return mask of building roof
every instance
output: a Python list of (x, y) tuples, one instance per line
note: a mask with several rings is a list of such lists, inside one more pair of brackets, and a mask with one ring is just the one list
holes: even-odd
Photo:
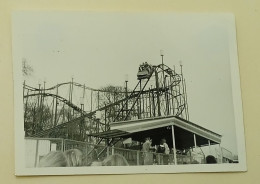
[(172, 142), (172, 132), (171, 127), (174, 126), (175, 140), (176, 147), (182, 149), (188, 148), (194, 146), (194, 133), (196, 136), (197, 147), (198, 146), (208, 145), (208, 139), (210, 142), (210, 144), (219, 144), (221, 141), (221, 135), (214, 132), (191, 122), (175, 116), (168, 116), (164, 117), (161, 117), (145, 119), (117, 122), (111, 123), (111, 130), (104, 132), (91, 135), (102, 138), (126, 138), (131, 137), (133, 140), (142, 141), (147, 137), (153, 138), (153, 144), (158, 144), (162, 138), (165, 138), (171, 148)]

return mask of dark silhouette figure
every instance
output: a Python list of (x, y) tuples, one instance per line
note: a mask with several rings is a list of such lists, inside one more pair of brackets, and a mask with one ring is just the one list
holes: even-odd
[(216, 158), (212, 155), (208, 155), (206, 158), (206, 163), (209, 164), (216, 164), (217, 163)]

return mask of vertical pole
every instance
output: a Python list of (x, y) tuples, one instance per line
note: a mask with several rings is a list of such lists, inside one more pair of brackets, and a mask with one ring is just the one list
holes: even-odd
[(92, 106), (93, 100), (92, 99), (93, 91), (91, 89), (91, 113), (92, 111)]
[[(182, 108), (182, 106), (183, 105), (184, 105), (184, 109), (185, 108), (185, 104), (184, 104), (182, 104), (182, 97), (183, 95), (181, 92), (181, 87), (179, 84), (178, 88), (179, 98), (179, 107), (178, 108)], [(182, 109), (180, 116), (183, 118), (183, 111)], [(180, 106), (181, 106), (181, 107), (180, 107)]]
[[(105, 131), (107, 131), (107, 109), (106, 107), (104, 114), (105, 112), (104, 116), (106, 117), (104, 117), (105, 125)], [(106, 105), (105, 104), (105, 106), (106, 106)]]
[(36, 143), (36, 147), (35, 160), (35, 167), (37, 167), (38, 163), (38, 151), (39, 147), (38, 149), (39, 145), (39, 141), (37, 138)]
[(44, 85), (42, 91), (41, 97), (41, 101), (40, 104), (41, 102), (40, 109), (40, 114), (41, 112), (40, 117), (40, 130), (42, 128), (44, 117), (43, 119), (44, 109), (44, 100), (45, 86), (45, 82), (44, 80)]
[(113, 118), (111, 114), (112, 114), (112, 107), (109, 107), (109, 114), (108, 119), (110, 123), (112, 118), (112, 122), (113, 121), (112, 117)]
[(40, 98), (41, 88), (41, 84), (39, 84), (39, 95), (37, 101), (38, 107), (39, 109), (40, 103)]
[(222, 149), (220, 143), (219, 146), (220, 152), (221, 160), (220, 158), (220, 163), (223, 163), (223, 154)]
[(98, 92), (98, 110), (99, 108), (99, 103), (100, 99), (99, 98), (100, 98), (99, 94), (99, 90)]
[[(88, 126), (89, 130), (89, 134), (92, 134), (92, 127), (93, 129), (92, 125), (93, 127), (92, 120), (91, 119), (87, 120), (89, 121), (89, 128)], [(88, 136), (88, 142), (91, 143), (92, 143), (92, 136)]]
[(71, 81), (69, 84), (69, 102), (71, 102)]
[[(27, 97), (26, 104), (24, 110), (24, 124), (26, 120), (26, 116), (27, 112), (26, 114), (27, 110), (27, 105), (28, 97)], [(25, 91), (25, 81), (24, 79), (23, 88), (23, 105), (24, 103), (25, 97), (24, 99)], [(24, 132), (26, 136), (27, 134), (26, 130), (27, 132), (27, 128)], [(27, 96), (28, 94), (29, 90), (27, 90)]]
[[(54, 118), (54, 126), (58, 125), (57, 124), (57, 110), (58, 102), (56, 97), (55, 111)], [(56, 94), (57, 96), (58, 94), (58, 87), (57, 85)], [(63, 117), (64, 119), (64, 114)]]
[[(28, 102), (28, 96), (25, 102), (24, 113), (24, 121), (25, 121), (27, 116), (27, 112), (28, 108), (27, 109), (28, 105), (27, 106)], [(27, 96), (29, 94), (29, 90), (27, 90)]]
[(116, 91), (115, 93), (116, 89), (114, 87), (113, 98), (113, 103), (116, 105), (113, 105), (114, 109), (112, 120), (113, 118), (114, 120), (117, 115), (116, 113), (117, 109), (117, 104), (115, 104), (116, 100)]
[(44, 88), (43, 93), (45, 93), (45, 91), (46, 81), (44, 81)]
[(71, 88), (71, 103), (73, 103), (72, 100), (73, 94), (72, 96), (73, 92), (73, 88), (74, 82), (73, 84), (73, 79), (72, 77)]
[(185, 95), (186, 101), (185, 99), (186, 105), (185, 105), (187, 112), (186, 110), (187, 116), (187, 120), (189, 120), (189, 116), (188, 105), (187, 96), (186, 83), (184, 78), (184, 85)]
[(111, 147), (107, 146), (107, 157), (108, 157), (110, 153), (109, 148)]
[(126, 116), (128, 113), (128, 89), (127, 82), (128, 84), (128, 79), (125, 80), (125, 86), (126, 84), (125, 88), (125, 92), (127, 93), (125, 93), (126, 103)]
[[(63, 116), (62, 117), (62, 122), (65, 122), (65, 110), (64, 106), (65, 108), (65, 103), (63, 103), (62, 112)], [(59, 116), (57, 120), (56, 119), (56, 124), (57, 124), (59, 120)], [(60, 111), (60, 113), (61, 113), (61, 112)]]
[[(169, 87), (168, 88), (166, 92), (165, 90), (166, 102), (167, 117), (169, 114), (169, 110), (170, 106), (168, 93)], [(165, 89), (166, 91), (166, 84), (165, 85)], [(165, 81), (166, 79), (167, 75), (166, 77), (165, 75)], [(166, 81), (164, 82), (166, 83)], [(169, 86), (169, 82), (168, 85)]]
[(153, 109), (153, 117), (157, 116), (156, 115), (156, 110), (155, 101), (154, 92), (152, 90), (152, 95)]
[[(174, 99), (177, 101), (176, 105), (177, 103), (175, 110), (176, 108), (177, 113), (175, 114), (177, 114), (179, 109), (179, 105), (177, 104), (181, 104), (179, 100), (178, 101), (178, 96), (179, 96), (177, 88), (178, 81), (175, 77), (175, 80), (173, 82), (175, 83), (174, 87), (175, 85), (175, 89), (174, 89), (176, 94), (176, 98)], [(175, 66), (173, 66), (174, 70), (174, 75), (178, 75), (176, 73)]]
[(85, 93), (85, 85), (84, 83), (83, 90), (83, 94), (82, 101), (83, 111), (85, 111), (84, 107), (84, 103)]
[(24, 79), (23, 88), (23, 99), (24, 101), (25, 91), (25, 81)]
[(44, 111), (44, 100), (45, 86), (45, 82), (44, 80), (44, 85), (42, 86), (44, 86), (42, 90), (41, 88), (42, 92), (40, 102), (40, 131), (42, 128), (43, 123), (44, 119), (43, 117)]
[(61, 139), (61, 151), (64, 152), (64, 146), (65, 148), (64, 143), (64, 139)]
[[(163, 50), (160, 50), (160, 54), (162, 59), (162, 64), (163, 76), (163, 80), (165, 80), (164, 77), (164, 62), (163, 58), (164, 56)], [(164, 84), (165, 84), (165, 83), (164, 82)], [(165, 86), (164, 85), (164, 87), (165, 87)]]
[(155, 69), (155, 77), (156, 83), (157, 95), (156, 93), (157, 98), (158, 110), (158, 116), (161, 116), (160, 99), (159, 94), (159, 84), (158, 77), (158, 73)]
[[(72, 86), (72, 82), (70, 82), (69, 85), (69, 103), (71, 103), (71, 98)], [(68, 113), (67, 116), (69, 122), (70, 119), (71, 110), (69, 107), (68, 109)]]
[[(139, 114), (140, 120), (142, 118), (142, 114), (141, 116), (142, 110), (142, 94), (139, 96)], [(140, 78), (140, 93), (142, 93), (141, 91), (142, 89), (141, 82), (142, 82)]]
[(192, 149), (191, 148), (189, 152), (190, 154), (190, 163), (192, 163), (192, 154), (191, 153)]
[(54, 125), (54, 115), (55, 107), (54, 109), (55, 106), (54, 105), (55, 101), (55, 97), (53, 97), (52, 106), (51, 113), (52, 111), (51, 116), (51, 121), (53, 127)]
[(123, 110), (122, 110), (122, 121), (124, 118), (124, 109), (123, 109), (124, 107), (124, 103), (122, 101), (121, 105)]
[(165, 100), (166, 109), (166, 113), (168, 116), (168, 106), (167, 102), (168, 104), (167, 100), (166, 87), (166, 77), (164, 69), (164, 55), (163, 50), (160, 50), (160, 54), (162, 59), (161, 62), (162, 60), (162, 66), (163, 80), (163, 89), (165, 94), (165, 98), (164, 102)]
[(211, 145), (210, 140), (208, 140), (209, 152), (211, 155)]
[(151, 92), (149, 87), (149, 111), (150, 117), (152, 117), (151, 104), (151, 93), (150, 95)]
[(195, 151), (197, 154), (197, 145), (196, 138), (196, 134), (192, 134), (194, 135), (194, 143)]
[(148, 117), (147, 106), (148, 108), (147, 98), (147, 94), (145, 94), (145, 99), (144, 97), (145, 101), (145, 109), (144, 107), (145, 111), (145, 118)]
[(114, 144), (112, 147), (112, 155), (114, 155)]
[(137, 165), (140, 165), (140, 151), (137, 150)]
[[(117, 102), (116, 101), (116, 91), (114, 91), (113, 96), (113, 103)], [(114, 90), (116, 90), (115, 87)]]
[(40, 111), (40, 108), (41, 104), (40, 106), (41, 99), (40, 101), (41, 97), (41, 84), (39, 84), (39, 91), (38, 95), (39, 93), (37, 100), (36, 116), (35, 127), (35, 133), (39, 132), (38, 131), (38, 128), (39, 124), (38, 126), (40, 119), (39, 115)]
[(137, 100), (136, 102), (137, 114), (139, 120), (140, 118), (140, 116), (139, 111), (140, 113), (139, 104), (139, 100)]
[(142, 95), (142, 99), (141, 97), (143, 109), (142, 110), (142, 117), (145, 118), (145, 97), (143, 93)]
[[(84, 83), (83, 92), (83, 100), (84, 100), (85, 94), (85, 85)], [(83, 102), (84, 102), (84, 101), (83, 101)]]
[(69, 125), (68, 124), (66, 128), (67, 134), (66, 135), (66, 139), (68, 139), (72, 136), (68, 134), (70, 134), (69, 129), (70, 128), (72, 127)]
[(98, 121), (96, 119), (95, 123), (96, 123), (95, 129), (95, 133), (98, 133)]
[(174, 164), (177, 165), (177, 159), (176, 152), (175, 139), (174, 126), (173, 124), (172, 127), (172, 134), (173, 148), (174, 160)]
[(171, 91), (170, 95), (171, 94), (172, 108), (172, 112), (174, 116), (174, 96), (172, 82), (172, 77), (170, 77), (170, 81)]
[(181, 71), (181, 75), (182, 89), (182, 96), (184, 100), (184, 107), (185, 117), (187, 121), (188, 119), (187, 110), (186, 103), (187, 105), (186, 100), (185, 88), (184, 83), (183, 73), (182, 66), (183, 66), (181, 62), (180, 63)]
[(168, 82), (168, 92), (169, 90), (168, 97), (168, 101), (169, 105), (168, 114), (171, 115), (172, 108), (171, 97), (171, 84), (169, 80)]

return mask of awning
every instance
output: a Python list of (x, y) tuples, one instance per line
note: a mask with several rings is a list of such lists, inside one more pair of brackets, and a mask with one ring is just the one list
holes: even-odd
[(162, 138), (166, 139), (168, 144), (172, 146), (172, 137), (171, 126), (174, 126), (176, 148), (182, 149), (189, 148), (194, 146), (194, 133), (196, 136), (197, 147), (198, 146), (208, 145), (208, 141), (210, 141), (210, 144), (219, 144), (221, 141), (221, 135), (218, 134), (205, 128), (183, 119), (179, 117), (171, 116), (166, 117), (150, 118), (149, 119), (135, 120), (111, 123), (111, 130), (104, 132), (90, 135), (93, 136), (107, 139), (110, 138), (127, 138), (131, 137), (134, 140), (143, 142), (146, 137), (153, 139), (153, 144), (158, 144)]
[(128, 132), (115, 129), (116, 130), (111, 130), (99, 133), (90, 134), (89, 136), (92, 136), (102, 138), (108, 139), (111, 138), (115, 138), (124, 137), (131, 134), (131, 133)]

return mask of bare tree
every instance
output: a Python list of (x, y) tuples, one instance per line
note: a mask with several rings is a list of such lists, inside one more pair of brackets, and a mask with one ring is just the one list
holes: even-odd
[(33, 69), (28, 63), (26, 59), (24, 58), (23, 57), (22, 64), (22, 68), (23, 76), (31, 76), (34, 70)]
[[(110, 85), (102, 88), (100, 89), (107, 92), (104, 93), (101, 93), (99, 98), (101, 99), (100, 102), (100, 106), (106, 106), (111, 104), (115, 104), (106, 108), (106, 122), (110, 122), (114, 121), (115, 118), (122, 107), (123, 103), (124, 102), (118, 103), (117, 102), (119, 101), (125, 98), (126, 98), (125, 89), (124, 87), (118, 86), (114, 86)], [(103, 121), (105, 121), (105, 117), (102, 117)]]

